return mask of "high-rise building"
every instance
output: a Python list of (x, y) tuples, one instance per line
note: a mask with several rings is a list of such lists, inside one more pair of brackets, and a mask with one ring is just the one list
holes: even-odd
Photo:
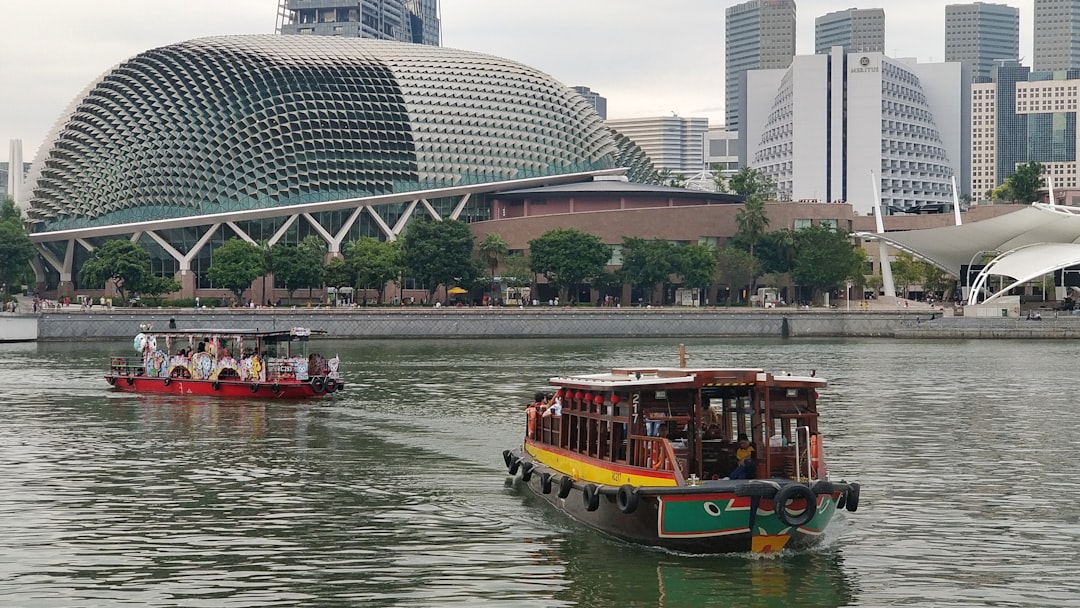
[(987, 82), (971, 84), (971, 136), (972, 152), (970, 193), (973, 201), (989, 199), (988, 193), (997, 187), (997, 105), (996, 101), (997, 83)]
[(1034, 50), (1033, 71), (1063, 70), (1080, 67), (1080, 0), (1034, 0)]
[(607, 119), (606, 103), (607, 99), (596, 92), (585, 86), (573, 86), (571, 88), (592, 104), (601, 118), (605, 120)]
[(976, 3), (947, 5), (945, 9), (945, 61), (959, 61), (968, 65), (974, 82), (990, 82), (996, 60), (1019, 60), (1019, 9), (1008, 5), (974, 2)]
[(743, 83), (747, 69), (784, 69), (789, 66), (795, 53), (796, 39), (796, 8), (794, 0), (751, 0), (726, 9), (725, 49), (726, 53), (725, 88), (725, 128), (730, 131), (738, 131), (740, 127), (741, 101), (745, 99)]
[(276, 32), (282, 34), (299, 34), (356, 37), (394, 40), (436, 46), (440, 46), (440, 25), (438, 0), (279, 0)]
[(774, 180), (781, 200), (847, 201), (857, 212), (868, 213), (875, 207), (873, 175), (880, 179), (880, 198), (889, 213), (918, 211), (952, 203), (952, 179), (955, 175), (958, 188), (968, 186), (970, 155), (970, 78), (962, 62), (928, 63), (893, 59), (879, 53), (846, 53), (836, 47), (829, 53), (796, 57), (787, 70), (753, 70), (747, 73), (747, 109), (742, 137), (746, 140), (748, 163)]
[(885, 17), (884, 10), (880, 8), (868, 9), (850, 9), (834, 12), (815, 18), (815, 53), (827, 53), (833, 46), (840, 46), (849, 52), (885, 52)]
[(606, 123), (609, 128), (633, 142), (649, 157), (655, 170), (666, 170), (688, 177), (702, 171), (705, 166), (704, 153), (704, 137), (709, 128), (708, 118), (700, 117), (685, 118), (676, 116), (653, 117), (607, 120)]
[(1017, 84), (1027, 81), (1031, 70), (1017, 61), (998, 61), (993, 74), (993, 79), (996, 86), (995, 99), (997, 142), (995, 147), (996, 157), (996, 182), (998, 186), (1014, 173), (1017, 165), (1027, 161), (1028, 122), (1026, 116), (1017, 115)]

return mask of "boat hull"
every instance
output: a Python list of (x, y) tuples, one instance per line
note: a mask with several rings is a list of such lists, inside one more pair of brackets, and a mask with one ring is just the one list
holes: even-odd
[(312, 383), (299, 381), (269, 382), (243, 381), (239, 379), (211, 380), (180, 378), (169, 378), (115, 374), (107, 374), (105, 378), (116, 391), (142, 394), (153, 394), (206, 396), (232, 398), (317, 399), (343, 389), (344, 385), (338, 382), (331, 392), (324, 386), (319, 390)]
[[(733, 553), (744, 552), (767, 553), (785, 549), (800, 550), (820, 543), (847, 486), (841, 483), (818, 482), (811, 491), (814, 497), (813, 514), (806, 523), (800, 523), (807, 503), (802, 497), (786, 503), (785, 517), (799, 525), (787, 523), (776, 513), (777, 501), (773, 499), (786, 487), (793, 484), (808, 487), (788, 480), (729, 480), (705, 481), (693, 486), (663, 486), (619, 487), (578, 481), (537, 461), (521, 450), (512, 450), (509, 458), (517, 483), (574, 519), (608, 534), (630, 542), (694, 554)], [(806, 490), (788, 490), (787, 494), (806, 494)]]

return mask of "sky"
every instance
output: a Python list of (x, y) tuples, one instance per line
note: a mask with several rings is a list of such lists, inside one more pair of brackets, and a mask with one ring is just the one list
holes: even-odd
[[(713, 125), (723, 125), (725, 9), (740, 1), (718, 0), (441, 0), (443, 45), (500, 56), (542, 70), (568, 86), (587, 86), (607, 99), (609, 118), (664, 116), (707, 117)], [(180, 41), (211, 35), (273, 33), (278, 0), (50, 0), (0, 0), (0, 160), (8, 160), (8, 140), (22, 139), (24, 160), (29, 162), (62, 113), (89, 83), (113, 66), (141, 52)], [(797, 0), (797, 53), (813, 54), (815, 17), (845, 8), (884, 8), (886, 17), (886, 53), (894, 57), (914, 57), (922, 61), (944, 60), (944, 1), (939, 0)], [(1021, 55), (1031, 58), (1032, 0), (995, 0), (1021, 9)]]

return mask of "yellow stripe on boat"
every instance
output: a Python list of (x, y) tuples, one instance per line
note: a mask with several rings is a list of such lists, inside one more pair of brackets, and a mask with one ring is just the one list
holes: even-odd
[(525, 449), (537, 462), (555, 470), (571, 476), (577, 481), (616, 486), (627, 484), (638, 487), (645, 486), (656, 486), (671, 487), (678, 486), (672, 471), (659, 471), (652, 473), (637, 467), (632, 467), (619, 463), (600, 462), (592, 460), (586, 460), (573, 453), (555, 448), (542, 447), (533, 443), (526, 443)]

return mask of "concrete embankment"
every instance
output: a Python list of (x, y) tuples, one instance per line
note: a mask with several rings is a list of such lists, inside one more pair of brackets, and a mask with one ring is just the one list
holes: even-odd
[(34, 315), (24, 315), (18, 314), (2, 313), (0, 316), (0, 342), (17, 342), (34, 341), (38, 339), (39, 321), (38, 317)]
[(1080, 336), (1080, 317), (1066, 316), (1040, 321), (943, 317), (922, 312), (785, 310), (641, 308), (602, 309), (541, 307), (521, 309), (453, 308), (353, 309), (217, 309), (213, 310), (131, 309), (108, 311), (50, 311), (37, 318), (40, 341), (123, 339), (138, 333), (140, 324), (152, 324), (155, 330), (167, 330), (173, 322), (179, 331), (194, 329), (246, 329), (277, 330), (301, 327), (325, 329), (332, 337), (358, 339), (410, 338), (414, 339), (473, 338), (666, 337), (792, 337), (1009, 338), (1072, 338)]

